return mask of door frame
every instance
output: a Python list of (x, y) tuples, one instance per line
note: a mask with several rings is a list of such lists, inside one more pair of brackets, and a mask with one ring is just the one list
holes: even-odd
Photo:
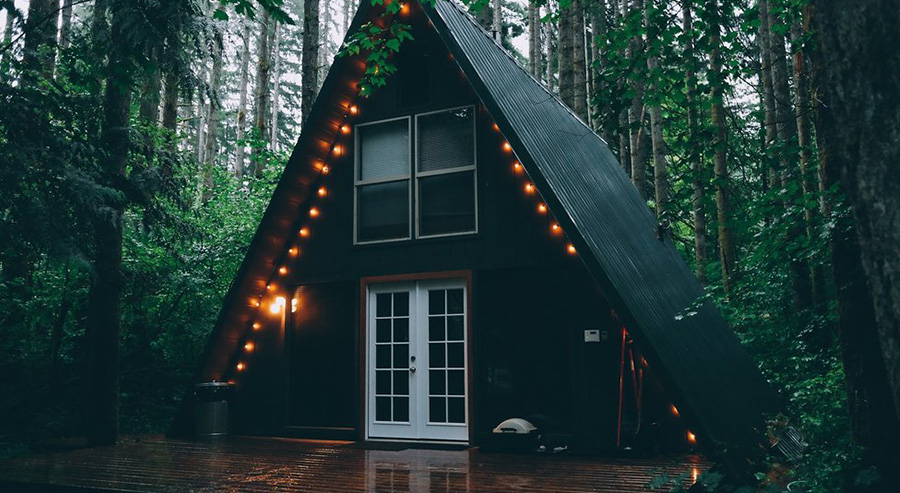
[(458, 270), (456, 271), (446, 271), (376, 276), (362, 277), (360, 281), (358, 354), (359, 362), (359, 437), (361, 442), (367, 440), (368, 430), (368, 422), (367, 417), (368, 403), (368, 294), (370, 285), (375, 284), (424, 281), (433, 280), (462, 280), (466, 288), (466, 329), (467, 393), (468, 439), (467, 443), (471, 444), (474, 436), (474, 426), (477, 421), (474, 412), (474, 371), (472, 327), (473, 313), (472, 270)]

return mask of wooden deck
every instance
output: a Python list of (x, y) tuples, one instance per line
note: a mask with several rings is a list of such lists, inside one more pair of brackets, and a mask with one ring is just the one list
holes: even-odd
[(681, 476), (686, 487), (709, 465), (700, 456), (689, 456), (649, 459), (597, 458), (489, 453), (476, 450), (442, 450), (420, 449), (374, 450), (343, 442), (326, 442), (235, 437), (218, 443), (170, 440), (157, 436), (135, 436), (118, 446), (31, 455), (0, 463), (0, 491), (149, 491), (154, 492), (209, 491), (395, 491), (399, 492), (504, 491), (626, 492), (647, 491), (652, 480), (665, 474), (674, 479), (662, 491), (667, 491), (675, 485), (674, 478)]

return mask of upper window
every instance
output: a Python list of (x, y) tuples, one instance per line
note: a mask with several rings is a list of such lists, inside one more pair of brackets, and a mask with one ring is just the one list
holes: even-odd
[[(473, 106), (417, 115), (414, 119), (404, 118), (359, 125), (356, 134), (356, 241), (360, 243), (406, 239), (412, 238), (411, 223), (415, 225), (415, 237), (426, 237), (470, 233), (476, 232), (476, 213), (475, 116)], [(414, 123), (415, 153), (411, 152), (411, 127)]]

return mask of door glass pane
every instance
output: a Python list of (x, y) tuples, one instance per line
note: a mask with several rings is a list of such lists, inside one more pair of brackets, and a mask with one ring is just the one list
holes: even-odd
[(405, 292), (394, 293), (393, 300), (393, 314), (395, 317), (400, 316), (405, 316), (409, 315), (409, 293)]
[(445, 354), (445, 348), (446, 344), (440, 343), (429, 343), (429, 368), (444, 368), (446, 363)]
[(393, 347), (394, 349), (393, 356), (394, 354), (393, 365), (394, 368), (408, 368), (409, 352), (409, 344), (394, 344)]
[(396, 342), (409, 342), (409, 318), (398, 318), (393, 320), (393, 340)]
[(429, 314), (432, 315), (445, 314), (445, 290), (429, 290)]
[(410, 175), (409, 154), (409, 124), (407, 118), (383, 123), (357, 127), (359, 139), (359, 179), (364, 181), (396, 177), (406, 177)]
[(454, 341), (462, 341), (464, 338), (464, 329), (463, 316), (461, 315), (447, 317), (447, 340)]
[(391, 316), (391, 303), (392, 293), (380, 293), (376, 295), (376, 317), (387, 317)]
[(391, 319), (376, 319), (376, 342), (391, 342)]
[(475, 187), (473, 170), (456, 173), (444, 174), (419, 178), (418, 182), (419, 188), (419, 234), (423, 236), (475, 231)]
[(381, 395), (391, 395), (391, 371), (376, 371), (376, 394)]
[(447, 393), (449, 395), (463, 396), (465, 387), (464, 384), (464, 370), (450, 370), (446, 373), (448, 374)]
[(447, 345), (447, 368), (464, 368), (464, 343), (451, 343)]
[(445, 340), (445, 317), (441, 316), (430, 316), (428, 320), (429, 328), (429, 341), (441, 341)]
[(452, 397), (448, 399), (448, 402), (447, 422), (454, 423), (465, 423), (465, 399), (460, 397)]
[(447, 313), (452, 314), (464, 314), (463, 295), (463, 289), (452, 289), (447, 291)]
[(376, 397), (375, 413), (377, 421), (391, 421), (391, 397)]
[(442, 423), (446, 422), (446, 403), (447, 399), (444, 397), (429, 397), (429, 422)]
[(393, 422), (409, 422), (409, 397), (393, 397)]
[(406, 370), (395, 370), (393, 373), (393, 395), (401, 395), (399, 396), (409, 395), (409, 383), (410, 373)]
[(359, 186), (357, 198), (358, 204), (358, 230), (357, 235), (358, 241), (372, 241), (388, 239), (407, 238), (409, 234), (409, 184), (408, 180)]
[(474, 108), (468, 107), (421, 116), (417, 118), (418, 130), (418, 170), (423, 171), (429, 171), (475, 165), (475, 157)]
[(429, 395), (445, 395), (446, 386), (445, 383), (446, 375), (444, 370), (429, 370)]
[(376, 368), (391, 368), (391, 347), (389, 344), (385, 345), (380, 344), (376, 346)]

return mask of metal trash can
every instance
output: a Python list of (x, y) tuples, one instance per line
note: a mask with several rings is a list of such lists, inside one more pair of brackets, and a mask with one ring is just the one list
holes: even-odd
[(228, 402), (233, 392), (234, 385), (230, 383), (213, 381), (198, 384), (194, 386), (193, 393), (195, 397), (195, 436), (199, 438), (211, 438), (227, 435), (229, 427)]

